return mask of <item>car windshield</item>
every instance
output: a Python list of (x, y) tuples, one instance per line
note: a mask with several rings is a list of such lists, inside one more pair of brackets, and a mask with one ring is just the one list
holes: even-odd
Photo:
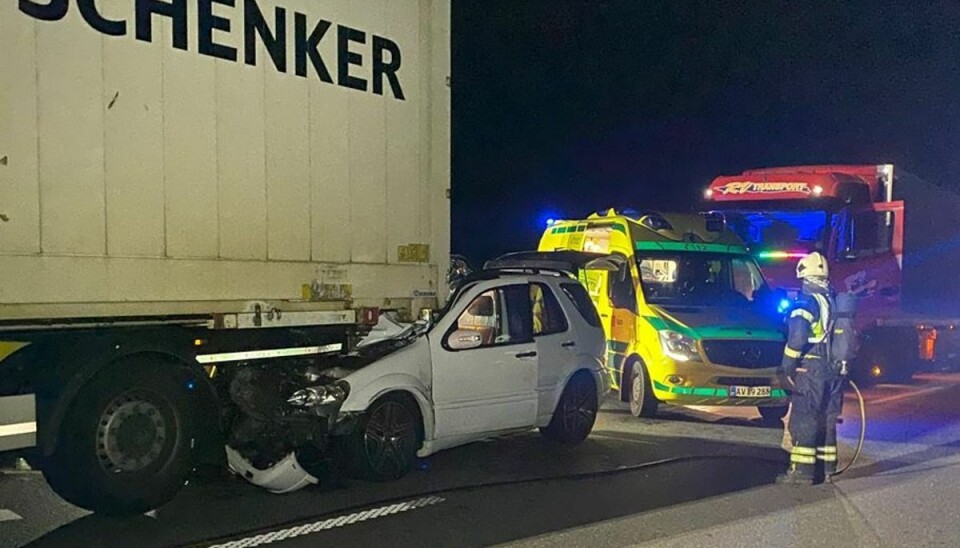
[(725, 213), (728, 224), (752, 250), (759, 251), (811, 252), (824, 250), (828, 216), (824, 210), (798, 210), (794, 211), (739, 211)]
[(681, 306), (731, 306), (747, 304), (756, 300), (758, 293), (765, 288), (765, 282), (753, 259), (746, 255), (693, 252), (648, 252), (637, 256), (645, 300), (650, 304)]

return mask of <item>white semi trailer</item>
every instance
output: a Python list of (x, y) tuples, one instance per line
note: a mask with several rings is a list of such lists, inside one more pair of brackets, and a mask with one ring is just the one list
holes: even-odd
[(383, 308), (411, 316), (442, 303), (449, 249), (450, 98), (449, 0), (19, 0), (0, 3), (0, 319), (0, 451), (24, 450), (61, 495), (79, 506), (116, 514), (158, 506), (173, 496), (196, 463), (222, 463), (236, 405), (230, 393), (231, 372), (243, 367), (309, 368), (345, 350)]

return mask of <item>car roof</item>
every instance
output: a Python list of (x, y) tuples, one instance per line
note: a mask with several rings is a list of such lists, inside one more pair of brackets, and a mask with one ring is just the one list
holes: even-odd
[(546, 281), (562, 279), (565, 280), (575, 280), (570, 274), (564, 271), (546, 268), (522, 267), (507, 267), (503, 268), (491, 268), (482, 270), (472, 273), (464, 278), (460, 284), (461, 286), (475, 282), (496, 280), (501, 279), (522, 279), (542, 281)]

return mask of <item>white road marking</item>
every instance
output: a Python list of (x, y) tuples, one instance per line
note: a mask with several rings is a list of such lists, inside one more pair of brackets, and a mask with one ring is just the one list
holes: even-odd
[(606, 435), (603, 434), (591, 433), (589, 437), (607, 439), (638, 444), (651, 445), (660, 445), (657, 443), (648, 441), (632, 439), (622, 437)]
[(22, 423), (0, 425), (0, 437), (3, 437), (35, 433), (37, 432), (37, 422), (24, 422)]
[(10, 510), (6, 509), (0, 509), (0, 522), (21, 520), (23, 519), (20, 515)]
[(948, 386), (936, 386), (921, 390), (908, 392), (889, 396), (877, 399), (878, 400), (867, 400), (866, 403), (870, 405), (877, 405), (928, 394), (944, 390)]
[(391, 515), (438, 504), (446, 500), (436, 496), (430, 496), (409, 501), (367, 510), (347, 515), (262, 534), (213, 546), (209, 548), (248, 548), (270, 544), (292, 538), (311, 534), (326, 530), (343, 527), (354, 524)]

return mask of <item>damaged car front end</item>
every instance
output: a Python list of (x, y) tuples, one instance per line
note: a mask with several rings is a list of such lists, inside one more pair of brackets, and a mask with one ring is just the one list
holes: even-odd
[(351, 431), (359, 417), (357, 412), (342, 412), (341, 408), (350, 394), (349, 375), (414, 342), (427, 331), (428, 326), (423, 324), (401, 325), (384, 317), (379, 326), (351, 352), (344, 354), (329, 354), (280, 364), (255, 362), (239, 364), (221, 376), (221, 387), (229, 396), (230, 401), (224, 423), (226, 435), (226, 452), (230, 469), (251, 483), (275, 493), (288, 493), (319, 482), (322, 477), (331, 475), (335, 469), (334, 437)]

